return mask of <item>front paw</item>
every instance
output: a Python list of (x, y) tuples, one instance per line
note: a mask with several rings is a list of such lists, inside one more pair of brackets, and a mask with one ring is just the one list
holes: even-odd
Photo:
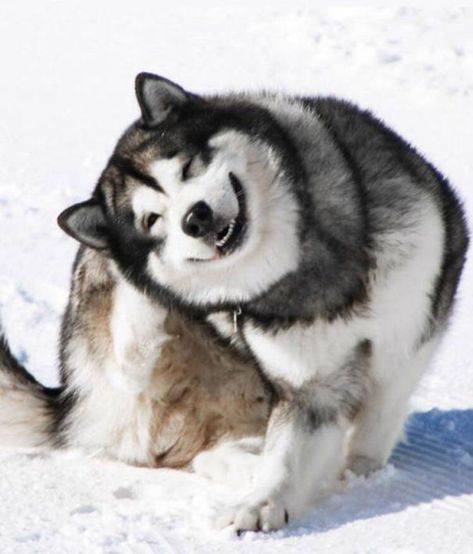
[(261, 495), (248, 500), (241, 504), (237, 507), (229, 511), (218, 519), (217, 526), (220, 528), (231, 526), (238, 535), (245, 531), (259, 531), (268, 532), (280, 529), (289, 523), (289, 511), (287, 506), (282, 497), (275, 495)]

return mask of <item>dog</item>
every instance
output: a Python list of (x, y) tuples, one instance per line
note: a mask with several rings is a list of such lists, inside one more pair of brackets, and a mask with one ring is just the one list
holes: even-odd
[[(193, 320), (206, 320), (228, 346), (255, 358), (274, 394), (263, 448), (254, 466), (242, 465), (242, 472), (251, 471), (252, 491), (228, 507), (219, 523), (240, 530), (277, 530), (301, 515), (319, 494), (330, 489), (344, 467), (364, 475), (385, 465), (404, 423), (409, 399), (446, 328), (469, 242), (462, 206), (446, 179), (406, 142), (369, 112), (339, 99), (266, 93), (236, 93), (199, 96), (160, 76), (142, 72), (135, 81), (141, 116), (122, 135), (90, 198), (65, 210), (58, 219), (62, 228), (88, 248), (113, 260), (116, 268), (127, 284), (167, 309), (173, 309)], [(194, 468), (226, 466), (225, 453), (217, 447), (214, 458), (211, 450), (197, 455)], [(227, 449), (231, 459), (236, 449)]]
[(69, 301), (62, 323), (60, 347), (60, 387), (46, 388), (36, 381), (12, 354), (4, 334), (0, 334), (0, 445), (22, 447), (77, 448), (94, 455), (108, 457), (139, 466), (191, 469), (191, 462), (199, 452), (225, 443), (225, 450), (235, 445), (247, 455), (260, 446), (269, 417), (270, 393), (253, 362), (222, 343), (204, 321), (191, 320), (185, 315), (158, 305), (127, 282), (116, 268), (115, 262), (102, 252), (81, 246), (74, 265)]

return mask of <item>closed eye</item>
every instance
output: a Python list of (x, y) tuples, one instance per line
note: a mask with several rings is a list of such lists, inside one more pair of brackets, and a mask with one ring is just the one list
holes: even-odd
[(182, 181), (184, 181), (188, 179), (190, 175), (191, 165), (192, 167), (193, 158), (191, 158), (183, 165), (182, 170), (181, 177)]
[(153, 226), (156, 222), (159, 219), (160, 215), (152, 212), (152, 213), (147, 214), (144, 219), (144, 227), (146, 231), (150, 231)]

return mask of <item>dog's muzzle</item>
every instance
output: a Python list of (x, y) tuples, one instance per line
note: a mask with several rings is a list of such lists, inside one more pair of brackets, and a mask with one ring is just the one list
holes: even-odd
[(214, 246), (221, 254), (226, 255), (233, 251), (241, 241), (245, 230), (247, 221), (246, 216), (246, 202), (244, 190), (239, 180), (230, 172), (229, 176), (238, 204), (239, 210), (237, 216), (230, 219), (217, 213), (203, 200), (197, 202), (189, 208), (182, 219), (181, 226), (184, 233), (192, 238), (204, 240), (208, 244)]

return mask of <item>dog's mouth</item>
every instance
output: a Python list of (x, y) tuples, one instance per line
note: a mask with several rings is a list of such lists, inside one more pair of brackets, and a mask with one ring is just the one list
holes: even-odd
[(237, 199), (239, 211), (236, 217), (227, 225), (217, 233), (215, 245), (219, 253), (226, 256), (232, 253), (242, 244), (247, 226), (247, 220), (246, 197), (244, 189), (238, 178), (231, 172), (229, 176), (233, 190)]
[(246, 196), (243, 186), (238, 178), (232, 172), (228, 175), (238, 203), (238, 215), (234, 218), (214, 235), (215, 239), (214, 245), (217, 251), (216, 255), (210, 258), (203, 259), (199, 258), (189, 258), (188, 261), (195, 262), (208, 262), (217, 260), (228, 256), (237, 250), (243, 244), (248, 226)]

